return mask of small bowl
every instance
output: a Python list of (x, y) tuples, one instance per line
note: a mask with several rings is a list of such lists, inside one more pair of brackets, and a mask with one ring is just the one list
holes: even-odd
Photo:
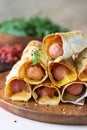
[[(17, 36), (5, 34), (0, 34), (0, 45), (7, 45), (8, 44), (12, 46), (13, 45), (18, 44), (22, 44), (23, 48), (24, 49), (27, 44), (32, 40), (37, 40), (41, 41), (43, 39), (41, 38), (34, 37), (28, 36), (25, 37), (21, 36)], [(16, 62), (8, 63), (4, 62), (0, 62), (0, 73), (4, 72), (11, 69), (12, 67)]]
[(11, 69), (12, 67), (15, 63), (14, 62), (12, 63), (0, 62), (0, 73), (4, 72)]

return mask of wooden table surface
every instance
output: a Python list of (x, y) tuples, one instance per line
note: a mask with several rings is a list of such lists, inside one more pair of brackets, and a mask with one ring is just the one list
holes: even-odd
[(21, 17), (32, 16), (36, 14), (41, 13), (47, 16), (53, 20), (55, 22), (60, 24), (73, 30), (74, 29), (79, 29), (83, 31), (87, 32), (87, 0), (13, 0), (15, 1), (9, 0), (0, 0), (0, 21), (2, 21), (8, 18), (19, 17), (17, 18)]

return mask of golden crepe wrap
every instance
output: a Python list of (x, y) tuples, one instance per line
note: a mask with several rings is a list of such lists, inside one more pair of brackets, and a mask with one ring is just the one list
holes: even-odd
[(33, 56), (33, 53), (37, 51), (41, 50), (42, 46), (41, 47), (41, 42), (36, 40), (31, 40), (33, 41), (30, 41), (23, 51), (21, 59), (23, 59), (28, 58), (32, 60)]
[(26, 60), (25, 61), (21, 66), (19, 70), (19, 74), (20, 78), (24, 79), (30, 84), (35, 85), (33, 84), (38, 84), (44, 81), (45, 81), (48, 76), (47, 70), (43, 63), (40, 62), (39, 65), (43, 68), (44, 72), (44, 73), (43, 77), (39, 80), (37, 80), (29, 79), (26, 74), (26, 71), (27, 67), (32, 65), (32, 61)]
[(46, 58), (42, 58), (43, 56), (41, 55), (43, 55), (41, 52), (40, 58), (39, 56), (40, 62), (36, 64), (35, 65), (39, 64), (42, 68), (44, 72), (44, 76), (39, 80), (37, 80), (29, 79), (26, 74), (26, 70), (28, 66), (35, 66), (31, 64), (33, 63), (33, 56), (34, 52), (38, 52), (43, 51), (41, 49), (42, 45), (41, 47), (41, 42), (33, 40), (34, 41), (29, 42), (29, 43), (25, 49), (24, 48), (23, 54), (21, 58), (21, 60), (25, 60), (23, 64), (21, 66), (19, 72), (19, 74), (21, 78), (26, 80), (28, 83), (33, 84), (38, 84), (44, 81), (48, 76), (46, 64), (48, 64), (45, 62), (48, 62), (44, 59)]
[[(62, 89), (61, 101), (64, 103), (70, 103), (80, 105), (84, 105), (85, 99), (86, 96), (87, 98), (87, 83), (79, 81), (76, 81), (72, 82), (64, 86)], [(79, 83), (84, 85), (84, 89), (81, 94), (77, 95), (73, 95), (69, 93), (66, 91), (65, 91), (68, 86), (74, 84), (74, 83), (76, 84), (80, 84)]]
[(78, 77), (79, 80), (83, 81), (87, 81), (87, 73), (85, 73), (85, 68), (87, 71), (87, 48), (81, 52), (76, 59), (76, 65)]
[[(40, 104), (47, 105), (58, 105), (60, 102), (60, 92), (58, 88), (53, 84), (49, 81), (46, 81), (38, 85), (34, 86), (33, 91), (33, 96), (34, 100)], [(48, 95), (38, 96), (37, 92), (36, 92), (38, 88), (44, 87), (42, 86), (49, 87), (51, 90), (52, 88), (55, 89), (55, 93), (56, 93), (54, 96), (50, 97)]]
[(6, 97), (13, 100), (20, 101), (28, 101), (31, 97), (31, 86), (23, 79), (26, 83), (26, 88), (22, 91), (17, 93), (13, 93), (10, 87), (11, 80), (12, 81), (16, 79), (21, 79), (19, 76), (19, 70), (21, 63), (23, 63), (21, 60), (17, 62), (13, 67), (9, 74), (7, 75), (6, 80), (4, 92)]
[[(43, 45), (43, 49), (44, 49), (47, 55), (50, 60), (56, 60), (58, 62), (62, 60), (66, 59), (70, 57), (74, 54), (77, 54), (87, 47), (87, 35), (84, 33), (80, 31), (76, 30), (74, 31), (72, 31), (64, 33), (58, 33), (52, 34), (45, 36), (43, 40), (43, 44), (41, 45)], [(61, 40), (63, 51), (63, 55), (60, 56), (55, 59), (53, 59), (49, 56), (48, 51), (50, 45), (54, 42), (57, 41), (59, 41), (59, 44)]]
[[(72, 58), (68, 58), (67, 60), (63, 60), (59, 62), (55, 62), (55, 61), (49, 63), (48, 66), (48, 74), (50, 79), (52, 83), (56, 85), (58, 88), (62, 88), (60, 87), (62, 86), (77, 79), (77, 75), (75, 66), (73, 61)], [(54, 79), (54, 78), (51, 71), (52, 67), (55, 63), (59, 63), (58, 64), (66, 66), (68, 69), (69, 67), (70, 73), (71, 74), (66, 75), (64, 78), (64, 79), (58, 81)]]
[(25, 48), (22, 55), (21, 59), (28, 59), (29, 61), (33, 61), (33, 58), (34, 52), (38, 52), (40, 60), (44, 63), (45, 66), (47, 66), (47, 61), (48, 63), (47, 59), (48, 60), (46, 55), (44, 51), (43, 49), (42, 51), (42, 43), (41, 42), (36, 40), (32, 40), (32, 42), (31, 40)]

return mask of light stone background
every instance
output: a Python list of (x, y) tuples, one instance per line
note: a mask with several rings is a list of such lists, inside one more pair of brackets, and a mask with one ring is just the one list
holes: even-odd
[(54, 22), (69, 28), (73, 30), (75, 29), (79, 29), (84, 31), (87, 32), (87, 0), (0, 0), (0, 22), (6, 19), (11, 18), (17, 17), (17, 18), (21, 17), (32, 16), (36, 14), (41, 13), (47, 16)]

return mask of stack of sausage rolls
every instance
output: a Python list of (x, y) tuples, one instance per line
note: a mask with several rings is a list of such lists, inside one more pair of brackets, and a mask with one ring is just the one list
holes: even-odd
[(36, 103), (47, 105), (57, 105), (61, 102), (65, 103), (69, 103), (81, 105), (84, 105), (85, 101), (85, 99), (87, 96), (87, 35), (84, 33), (80, 31), (70, 31), (72, 32), (62, 33), (57, 33), (48, 35), (44, 37), (42, 42), (33, 40), (34, 41), (29, 42), (23, 52), (20, 60), (15, 64), (10, 72), (7, 76), (6, 79), (6, 83), (4, 91), (6, 97), (12, 100), (21, 101), (29, 101), (32, 97)]

